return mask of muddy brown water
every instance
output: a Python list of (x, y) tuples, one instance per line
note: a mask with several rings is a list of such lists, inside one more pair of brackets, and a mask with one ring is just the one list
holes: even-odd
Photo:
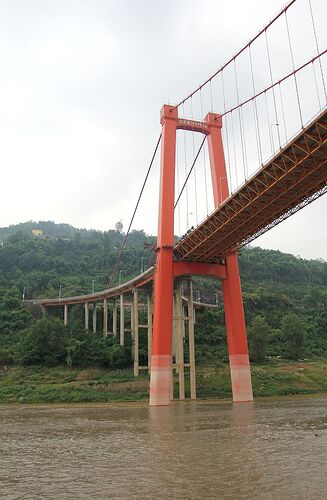
[(322, 397), (269, 400), (236, 405), (229, 402), (193, 402), (175, 403), (169, 408), (148, 408), (147, 404), (70, 405), (24, 406), (0, 405), (0, 499), (7, 499), (195, 499), (327, 499), (327, 396)]

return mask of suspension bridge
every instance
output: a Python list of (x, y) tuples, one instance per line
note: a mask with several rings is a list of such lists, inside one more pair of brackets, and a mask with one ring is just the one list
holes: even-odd
[[(252, 387), (237, 254), (239, 249), (327, 192), (326, 143), (327, 132), (326, 87), (326, 35), (321, 23), (320, 1), (316, 0), (292, 0), (267, 25), (208, 79), (176, 105), (163, 105), (160, 118), (162, 129), (149, 165), (141, 191), (107, 288), (100, 292), (80, 296), (36, 299), (31, 302), (41, 306), (44, 312), (49, 308), (62, 308), (63, 320), (67, 325), (69, 307), (76, 304), (84, 305), (85, 329), (89, 330), (89, 313), (92, 308), (94, 334), (97, 327), (97, 307), (100, 303), (103, 310), (103, 334), (119, 335), (121, 345), (125, 344), (125, 331), (131, 332), (135, 376), (141, 369), (150, 370), (150, 405), (169, 405), (172, 398), (173, 369), (178, 375), (180, 400), (185, 398), (185, 367), (190, 371), (190, 398), (196, 398), (194, 324), (196, 308), (204, 305), (194, 301), (191, 276), (212, 276), (220, 280), (223, 293), (233, 401), (253, 401)], [(155, 265), (126, 283), (113, 286), (131, 227), (160, 145), (161, 149), (158, 230)], [(139, 365), (139, 331), (145, 327), (148, 337), (148, 366)], [(139, 323), (139, 310), (147, 310), (147, 323)], [(126, 329), (125, 310), (130, 308), (131, 328)], [(108, 329), (108, 307), (112, 318), (112, 328)], [(189, 347), (187, 360), (184, 351), (186, 341)], [(195, 225), (189, 224), (192, 213)], [(185, 226), (182, 232), (183, 213)], [(210, 177), (212, 190), (208, 188)]]

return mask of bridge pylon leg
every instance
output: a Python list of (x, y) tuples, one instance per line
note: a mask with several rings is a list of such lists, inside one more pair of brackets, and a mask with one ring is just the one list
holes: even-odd
[(147, 322), (148, 328), (147, 326), (147, 331), (148, 353), (148, 366), (149, 372), (150, 374), (151, 363), (152, 341), (152, 331), (153, 325), (152, 327), (153, 319), (153, 305), (152, 294), (150, 291), (147, 296), (147, 318), (148, 318)]
[[(252, 401), (253, 397), (246, 331), (243, 306), (241, 286), (236, 251), (226, 257), (226, 264), (227, 276), (222, 285), (223, 289), (228, 347), (233, 397), (233, 401), (238, 402)], [(228, 182), (221, 134), (222, 120), (220, 115), (209, 113), (205, 119), (209, 126), (210, 133), (208, 139), (211, 173), (215, 206), (218, 207), (229, 195)]]
[(171, 405), (172, 366), (172, 331), (173, 309), (173, 255), (174, 233), (174, 201), (175, 179), (175, 157), (176, 135), (178, 116), (177, 109), (172, 106), (164, 105), (161, 112), (162, 136), (161, 163), (158, 230), (157, 249), (156, 270), (154, 280), (154, 307), (153, 330), (150, 381), (150, 406)]
[(253, 396), (248, 348), (241, 289), (237, 258), (236, 252), (226, 257), (227, 277), (222, 284), (223, 291), (225, 312), (229, 359), (232, 387), (233, 401), (240, 402), (253, 401)]

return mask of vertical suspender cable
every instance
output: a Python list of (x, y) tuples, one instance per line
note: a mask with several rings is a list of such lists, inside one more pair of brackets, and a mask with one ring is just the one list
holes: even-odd
[(241, 145), (243, 165), (244, 177), (246, 181), (247, 175), (247, 164), (246, 151), (245, 142), (243, 136), (243, 124), (242, 109), (240, 105), (239, 91), (236, 66), (236, 61), (234, 58), (234, 73), (236, 90), (238, 109), (239, 124), (240, 130)]
[[(186, 141), (186, 134), (184, 129), (183, 133), (184, 153), (184, 165), (185, 179), (187, 176), (187, 160)], [(186, 200), (186, 230), (190, 229), (189, 228), (189, 206), (188, 191), (188, 187), (186, 184), (186, 194), (185, 192)], [(183, 116), (185, 116), (184, 102), (183, 105)]]
[(213, 100), (212, 85), (212, 79), (210, 79), (209, 84), (210, 88), (210, 92), (211, 106), (211, 112), (213, 112)]
[[(261, 140), (260, 133), (258, 116), (257, 103), (255, 98), (253, 98), (252, 103), (253, 101), (255, 120), (256, 135), (257, 141), (257, 149), (259, 162), (262, 166), (262, 153)], [(254, 74), (253, 67), (251, 49), (251, 45), (249, 45), (249, 55), (250, 63), (251, 75), (252, 83), (253, 95), (255, 96), (256, 93), (255, 88)]]
[(313, 72), (315, 85), (317, 97), (319, 109), (321, 110), (322, 109), (321, 102), (320, 98), (318, 85), (316, 72), (315, 69), (314, 61), (312, 62), (312, 66)]
[[(316, 48), (317, 52), (317, 55), (319, 55), (319, 48), (316, 30), (313, 13), (312, 7), (311, 0), (308, 0), (310, 9), (312, 23), (315, 41)], [(327, 102), (327, 97), (326, 88), (323, 70), (322, 67), (321, 58), (319, 58), (319, 62), (321, 75), (324, 91), (325, 98), (325, 102)]]
[(290, 35), (288, 20), (287, 15), (287, 11), (285, 11), (285, 18), (287, 33), (288, 37), (289, 47), (292, 65), (293, 70), (294, 74), (294, 79), (296, 91), (298, 106), (299, 115), (302, 128), (303, 128), (303, 120), (301, 107), (299, 93), (297, 79), (295, 71), (295, 67), (294, 60), (293, 52)]
[(272, 66), (271, 61), (269, 46), (268, 41), (267, 30), (265, 30), (265, 37), (266, 47), (268, 59), (270, 78), (270, 79), (272, 87), (272, 91), (274, 108), (275, 118), (275, 124), (277, 128), (277, 132), (279, 145), (279, 148), (281, 148), (281, 142), (279, 130), (279, 123), (277, 109), (275, 94), (275, 90), (273, 84)]
[(267, 96), (267, 92), (264, 92), (266, 114), (268, 129), (269, 136), (271, 148), (271, 155), (275, 154), (274, 153), (274, 143), (273, 139), (272, 130), (271, 131), (272, 124), (270, 123), (268, 107)]
[(281, 88), (281, 84), (279, 81), (279, 90), (281, 106), (282, 111), (283, 123), (284, 127), (285, 139), (284, 143), (286, 143), (288, 139), (288, 136), (286, 124), (285, 114), (283, 100)]
[[(176, 178), (177, 192), (179, 192), (180, 188), (180, 183), (179, 164), (179, 158), (178, 149), (179, 151), (178, 145), (178, 141), (176, 141)], [(181, 215), (180, 204), (178, 207), (178, 231), (179, 237), (181, 234)]]
[[(228, 125), (227, 121), (227, 117), (226, 116), (225, 127), (226, 132), (227, 150), (228, 171), (229, 175), (229, 187), (231, 193), (233, 191), (232, 186), (231, 165), (230, 151), (229, 142)], [(224, 113), (226, 113), (226, 98), (225, 94), (224, 77), (224, 73), (222, 70), (221, 75), (222, 89), (223, 99), (224, 109)]]
[[(206, 209), (207, 217), (209, 212), (208, 207), (208, 195), (207, 176), (206, 161), (206, 157), (205, 148), (203, 148), (203, 158), (204, 172), (205, 192)], [(202, 93), (202, 89), (200, 89), (200, 103), (201, 115), (201, 119), (203, 119), (203, 110)]]
[(207, 136), (205, 135), (195, 156), (191, 167), (187, 175), (181, 190), (177, 199), (174, 205), (174, 209), (176, 208), (177, 204), (178, 204), (185, 187), (187, 186), (187, 183), (195, 165), (198, 158)]
[[(198, 224), (198, 210), (197, 191), (197, 180), (196, 169), (196, 165), (194, 165), (193, 173), (194, 175), (194, 186), (195, 204), (195, 208), (196, 224)], [(193, 159), (195, 155), (194, 133), (194, 132), (192, 129), (192, 143)], [(192, 121), (194, 120), (193, 107), (193, 97), (191, 97), (191, 117)]]
[(232, 111), (230, 115), (231, 117), (232, 135), (233, 144), (234, 162), (235, 171), (236, 185), (236, 189), (239, 187), (238, 180), (237, 166), (236, 155), (236, 146), (235, 141), (234, 124), (233, 117), (233, 113)]

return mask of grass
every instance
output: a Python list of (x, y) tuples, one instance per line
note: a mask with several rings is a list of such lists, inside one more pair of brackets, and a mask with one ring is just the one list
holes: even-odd
[(96, 368), (78, 369), (71, 369), (64, 367), (47, 368), (38, 366), (20, 367), (14, 367), (0, 370), (0, 403), (53, 403), (70, 402), (74, 403), (87, 402), (128, 401), (143, 400), (148, 398), (148, 384), (147, 377), (142, 376), (135, 380), (133, 374), (130, 370), (119, 370), (110, 372)]
[[(6, 368), (0, 368), (0, 403), (64, 403), (130, 401), (147, 400), (149, 396), (148, 387), (148, 377), (146, 373), (134, 379), (132, 371), (128, 370), (107, 371), (99, 368), (74, 369), (66, 367), (47, 368), (38, 366), (26, 367), (14, 366)], [(327, 392), (327, 360), (304, 361), (296, 363), (278, 360), (274, 360), (262, 365), (253, 365), (251, 369), (254, 397), (300, 394), (313, 394)], [(215, 366), (206, 367), (202, 366), (197, 367), (197, 394), (198, 398), (214, 399), (231, 397), (231, 389), (229, 369), (227, 364), (220, 363)], [(187, 396), (189, 393), (189, 378), (186, 372), (185, 383)], [(176, 397), (178, 393), (177, 376), (175, 382), (174, 392)]]

